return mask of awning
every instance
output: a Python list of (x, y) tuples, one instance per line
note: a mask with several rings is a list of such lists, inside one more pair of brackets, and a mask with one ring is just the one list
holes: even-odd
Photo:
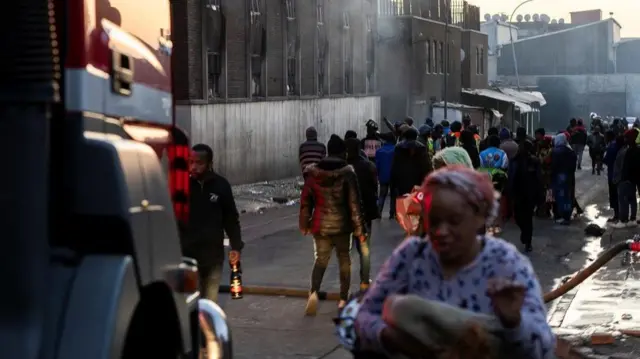
[[(484, 109), (482, 108), (484, 107), (467, 105), (454, 102), (448, 102), (447, 105), (448, 108), (455, 109), (480, 110)], [(442, 102), (433, 103), (432, 106), (435, 107), (444, 107), (444, 101), (440, 101)]]
[(501, 92), (488, 89), (462, 89), (462, 93), (494, 99), (496, 100), (513, 104), (519, 109), (521, 113), (533, 112), (533, 108), (528, 104), (519, 100), (516, 98), (508, 95)]
[(539, 103), (539, 107), (546, 105), (546, 101), (544, 97), (541, 92), (535, 91), (519, 91), (515, 89), (511, 88), (499, 88), (498, 90), (504, 94), (508, 95), (528, 104)]

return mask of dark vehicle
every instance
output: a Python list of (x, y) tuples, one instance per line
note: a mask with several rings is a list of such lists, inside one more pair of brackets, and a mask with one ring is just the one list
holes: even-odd
[(231, 358), (231, 338), (224, 314), (216, 304), (199, 298), (196, 261), (182, 257), (178, 231), (188, 216), (188, 185), (187, 158), (189, 151), (188, 137), (175, 126), (172, 90), (170, 1), (156, 0), (27, 0), (9, 6), (1, 23), (0, 45), (3, 49), (0, 70), (0, 140), (5, 154), (0, 197), (3, 246), (0, 268), (6, 284), (0, 304), (2, 314), (0, 344), (5, 358), (51, 359), (110, 358)]

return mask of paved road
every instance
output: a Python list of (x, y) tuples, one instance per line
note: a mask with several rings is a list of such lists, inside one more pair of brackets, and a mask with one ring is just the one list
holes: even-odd
[[(223, 305), (228, 315), (233, 332), (235, 358), (350, 358), (349, 354), (338, 348), (333, 332), (331, 318), (336, 314), (336, 303), (322, 302), (317, 318), (307, 318), (303, 316), (305, 299), (277, 297), (246, 296), (240, 300), (227, 300)], [(263, 213), (243, 215), (244, 236), (247, 244), (243, 253), (244, 285), (281, 285), (300, 288), (307, 288), (313, 257), (312, 238), (302, 236), (297, 230), (297, 207), (288, 207)], [(583, 233), (585, 221), (597, 220), (604, 221), (599, 217), (606, 200), (606, 187), (605, 178), (591, 175), (590, 171), (584, 170), (578, 174), (578, 194), (580, 203), (587, 208), (587, 216), (569, 227), (558, 226), (549, 221), (537, 220), (534, 238), (534, 251), (530, 256), (545, 290), (552, 288), (563, 277), (570, 274), (595, 257), (595, 251), (601, 246), (592, 244), (596, 239), (585, 239)], [(374, 274), (393, 248), (403, 239), (401, 231), (394, 222), (384, 219), (374, 224), (372, 243), (372, 269)], [(338, 290), (337, 267), (334, 258), (326, 274), (323, 290)], [(518, 229), (512, 224), (508, 224), (502, 236), (514, 244), (518, 243)], [(357, 255), (354, 250), (352, 276), (355, 289), (358, 279)]]

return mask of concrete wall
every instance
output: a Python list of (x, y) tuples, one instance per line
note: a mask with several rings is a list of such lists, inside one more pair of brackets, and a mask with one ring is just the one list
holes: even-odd
[(346, 131), (352, 129), (364, 136), (365, 122), (369, 119), (380, 120), (380, 97), (372, 97), (322, 98), (303, 100), (292, 100), (193, 105), (178, 106), (177, 113), (179, 123), (190, 135), (192, 143), (207, 143), (214, 149), (214, 165), (217, 171), (225, 175), (234, 184), (248, 183), (292, 177), (300, 174), (298, 159), (298, 147), (305, 139), (305, 129), (312, 125), (318, 130), (319, 140), (326, 143), (332, 133), (343, 136)]
[[(533, 86), (543, 93), (548, 104), (541, 109), (542, 126), (551, 131), (555, 131), (566, 126), (567, 121), (573, 117), (580, 117), (587, 120), (591, 112), (595, 112), (603, 116), (609, 115), (620, 116), (638, 116), (640, 112), (640, 75), (634, 74), (613, 74), (609, 75), (584, 75), (562, 76), (520, 76), (521, 86)], [(511, 76), (503, 77), (499, 79), (507, 84), (515, 84), (515, 78)]]
[[(488, 42), (488, 38), (486, 34), (473, 30), (463, 30), (461, 34), (462, 48), (465, 54), (461, 66), (462, 81), (461, 88), (486, 88), (488, 85)], [(452, 53), (454, 57), (453, 61), (458, 62), (458, 54)]]
[(616, 45), (616, 73), (640, 73), (640, 62), (637, 60), (640, 59), (640, 39), (632, 39), (628, 40), (623, 40)]
[[(514, 43), (518, 64), (519, 75), (567, 75), (590, 74), (605, 74), (614, 72), (613, 42), (615, 34), (614, 27), (620, 27), (612, 18), (595, 23), (576, 27), (571, 29), (520, 40)], [(514, 64), (511, 54), (511, 44), (505, 44), (502, 49), (502, 54), (498, 62), (498, 75), (515, 75)]]

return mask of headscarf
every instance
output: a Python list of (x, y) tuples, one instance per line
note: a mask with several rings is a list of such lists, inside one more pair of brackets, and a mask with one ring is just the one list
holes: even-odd
[(440, 151), (435, 154), (432, 160), (434, 164), (439, 163), (441, 167), (445, 166), (460, 165), (464, 166), (468, 168), (473, 169), (473, 163), (466, 150), (461, 147), (446, 147)]
[(461, 165), (455, 165), (444, 167), (431, 173), (425, 180), (420, 190), (415, 198), (422, 203), (423, 213), (423, 229), (428, 228), (428, 213), (431, 209), (432, 191), (438, 187), (445, 187), (453, 190), (461, 194), (473, 208), (479, 211), (485, 216), (486, 223), (492, 223), (498, 214), (499, 204), (499, 195), (494, 189), (493, 183), (487, 175)]
[(554, 147), (569, 147), (570, 149), (566, 135), (563, 133), (559, 133), (561, 134), (557, 134), (554, 138)]

